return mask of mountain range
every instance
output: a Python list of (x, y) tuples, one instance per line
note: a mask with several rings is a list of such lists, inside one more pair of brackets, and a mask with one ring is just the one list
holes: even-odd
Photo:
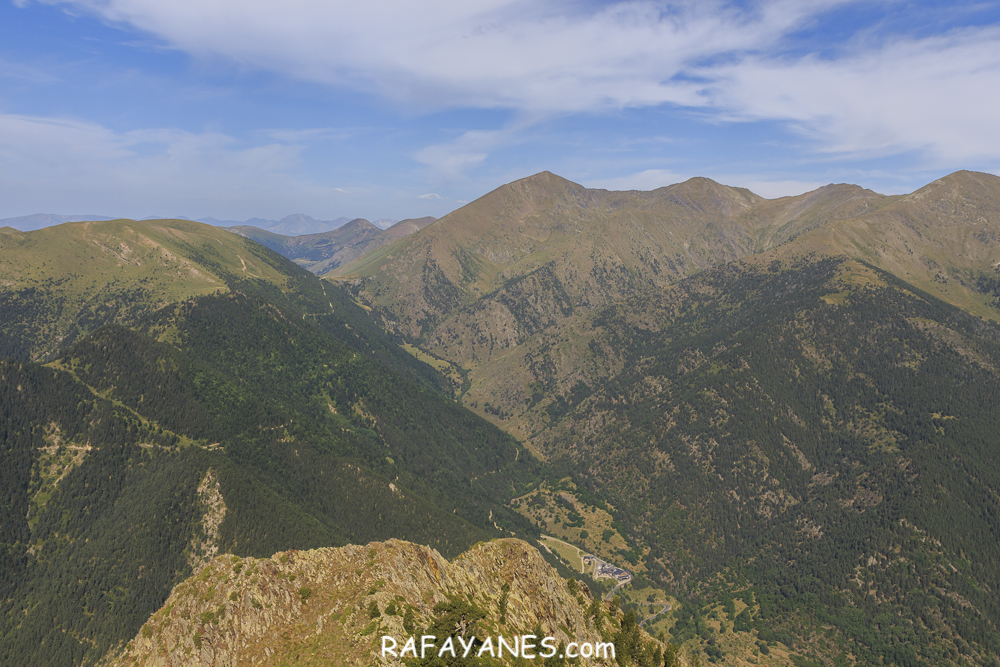
[[(968, 654), (976, 664), (989, 664), (1000, 651), (995, 573), (1000, 551), (999, 476), (989, 435), (1000, 429), (1000, 394), (995, 375), (1000, 308), (1000, 178), (960, 171), (907, 195), (887, 197), (851, 185), (832, 185), (800, 196), (769, 200), (701, 178), (647, 193), (590, 190), (546, 172), (500, 188), (395, 244), (381, 248), (331, 272), (379, 322), (464, 375), (461, 403), (513, 434), (543, 461), (572, 478), (569, 498), (597, 497), (606, 502), (627, 545), (616, 550), (655, 587), (708, 600), (750, 588), (757, 591), (758, 637), (783, 637), (818, 660), (936, 664)], [(541, 527), (594, 549), (601, 546), (580, 508), (563, 513), (558, 498), (519, 508)], [(877, 617), (910, 617), (905, 631)], [(830, 648), (817, 650), (818, 632)]]
[[(260, 218), (253, 218), (244, 221), (222, 220), (209, 217), (197, 219), (201, 222), (220, 227), (239, 226), (252, 226), (278, 234), (299, 235), (321, 233), (336, 229), (350, 221), (350, 218), (342, 217), (328, 221), (322, 221), (303, 214), (293, 214), (278, 220), (272, 220)], [(34, 214), (22, 216), (0, 219), (0, 227), (10, 227), (20, 231), (33, 231), (68, 222), (95, 221), (103, 221), (115, 219), (107, 216), (85, 215)], [(386, 219), (375, 220), (374, 225), (381, 229), (387, 229), (397, 221)], [(147, 216), (144, 220), (165, 219), (161, 216)], [(182, 216), (173, 219), (191, 219)]]
[[(700, 178), (650, 192), (614, 192), (587, 189), (546, 172), (505, 186), (446, 216), (423, 232), (333, 270), (327, 277), (339, 280), (370, 307), (385, 328), (418, 341), (424, 350), (468, 370), (471, 396), (520, 414), (526, 386), (543, 379), (522, 356), (567, 327), (590, 328), (590, 324), (577, 324), (603, 308), (639, 294), (665, 289), (701, 272), (739, 260), (770, 261), (813, 253), (851, 258), (888, 271), (916, 287), (980, 317), (997, 321), (1000, 271), (1000, 178), (960, 171), (910, 195), (887, 197), (851, 185), (832, 185), (795, 197), (766, 200), (747, 191)], [(574, 379), (578, 374), (577, 355), (566, 350), (552, 356), (566, 359), (566, 368), (558, 374)], [(501, 376), (520, 388), (493, 386)], [(515, 424), (512, 430), (525, 439), (531, 434)]]
[[(596, 630), (626, 649), (617, 664), (657, 667), (673, 660), (738, 665), (999, 665), (1000, 469), (995, 452), (1000, 412), (1000, 177), (959, 171), (908, 195), (885, 196), (845, 183), (775, 200), (700, 178), (650, 192), (592, 191), (546, 171), (500, 188), (438, 220), (403, 221), (384, 233), (362, 219), (313, 237), (290, 237), (247, 228), (227, 230), (185, 220), (74, 222), (34, 232), (0, 232), (0, 429), (3, 500), (0, 659), (4, 664), (211, 664), (257, 657), (268, 664), (351, 663), (371, 657), (375, 630), (405, 627), (453, 631), (463, 613), (500, 633), (503, 600), (543, 624), (537, 610), (562, 605), (564, 639)], [(627, 568), (633, 576), (614, 602), (596, 602), (611, 586), (581, 571), (585, 552)], [(533, 586), (511, 578), (499, 550), (527, 563), (541, 554), (559, 573), (531, 564)], [(469, 567), (428, 588), (422, 602), (411, 588), (433, 562), (435, 571)]]

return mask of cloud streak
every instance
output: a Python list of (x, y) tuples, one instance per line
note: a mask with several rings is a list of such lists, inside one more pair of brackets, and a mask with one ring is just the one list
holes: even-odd
[[(721, 1), (668, 3), (632, 1), (598, 4), (568, 1), (488, 0), (472, 3), (455, 0), (375, 0), (364, 4), (316, 0), (170, 0), (38, 0), (94, 14), (106, 21), (145, 31), (170, 46), (200, 57), (216, 57), (294, 77), (376, 94), (407, 109), (422, 111), (462, 108), (506, 109), (535, 118), (665, 105), (696, 110), (712, 123), (763, 119), (788, 122), (813, 141), (819, 152), (872, 155), (917, 150), (938, 161), (958, 162), (976, 157), (1000, 155), (1000, 135), (992, 130), (1000, 80), (1000, 35), (995, 27), (968, 29), (930, 37), (887, 36), (834, 46), (835, 57), (788, 47), (797, 30), (821, 26), (829, 11), (852, 3), (835, 0), (809, 2), (770, 0), (741, 5)], [(482, 163), (489, 153), (474, 147), (491, 143), (472, 136), (422, 150), (414, 158), (453, 178)]]
[[(7, 212), (35, 213), (42, 201), (46, 210), (72, 212), (86, 209), (107, 215), (144, 216), (153, 213), (168, 215), (282, 215), (306, 207), (325, 211), (342, 189), (312, 184), (294, 173), (300, 161), (301, 146), (272, 141), (247, 145), (219, 132), (193, 133), (170, 129), (157, 128), (118, 133), (96, 124), (66, 119), (0, 113), (0, 182), (4, 182), (4, 205)], [(197, 210), (178, 211), (179, 205)]]
[(797, 60), (754, 57), (706, 72), (716, 79), (707, 95), (734, 120), (778, 119), (793, 122), (802, 132), (817, 139), (825, 152), (859, 155), (922, 150), (935, 160), (953, 164), (986, 156), (1000, 157), (1000, 134), (996, 130), (996, 109), (1000, 99), (1000, 27), (955, 30), (945, 35), (916, 39), (898, 39), (881, 48), (832, 61), (810, 55)]
[(806, 3), (777, 0), (743, 9), (715, 0), (666, 4), (647, 1), (616, 2), (604, 5), (568, 2), (539, 3), (529, 0), (487, 0), (471, 3), (454, 0), (376, 0), (362, 5), (322, 0), (296, 0), (280, 3), (256, 0), (46, 0), (96, 14), (106, 20), (146, 31), (176, 48), (198, 55), (223, 56), (241, 63), (305, 79), (375, 91), (403, 104), (427, 109), (456, 107), (503, 108), (556, 113), (663, 104), (704, 105), (700, 84), (682, 77), (695, 63), (724, 55), (751, 52), (764, 48), (838, 2), (834, 0)]

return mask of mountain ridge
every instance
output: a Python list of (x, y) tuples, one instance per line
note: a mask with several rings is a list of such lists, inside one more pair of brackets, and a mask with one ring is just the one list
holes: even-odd
[[(536, 549), (519, 540), (507, 539), (478, 544), (449, 562), (433, 549), (397, 540), (331, 549), (280, 552), (263, 559), (219, 556), (185, 582), (177, 585), (161, 610), (152, 616), (118, 658), (105, 658), (104, 667), (155, 664), (181, 665), (275, 663), (297, 656), (308, 664), (369, 664), (404, 665), (400, 657), (380, 656), (383, 634), (394, 639), (399, 653), (407, 638), (421, 633), (435, 635), (435, 651), (449, 638), (512, 637), (535, 632), (566, 644), (573, 641), (596, 644), (610, 640), (614, 625), (621, 623), (621, 611), (609, 614), (595, 603), (586, 585), (569, 585), (543, 560)], [(636, 634), (650, 655), (659, 644), (640, 630)], [(604, 664), (583, 658), (581, 664)], [(462, 625), (448, 624), (452, 617)]]
[[(545, 542), (576, 568), (580, 546), (631, 569), (633, 581), (619, 592), (627, 609), (655, 614), (648, 625), (694, 655), (738, 665), (995, 665), (999, 654), (1000, 472), (994, 453), (1000, 406), (1000, 331), (994, 320), (1000, 306), (1000, 178), (961, 171), (908, 195), (886, 197), (845, 183), (774, 201), (702, 178), (644, 193), (590, 190), (547, 172), (504, 186), (433, 224), (362, 255), (334, 286), (248, 239), (185, 221), (78, 223), (52, 233), (0, 235), (3, 340), (21, 360), (0, 362), (4, 485), (2, 545), (3, 660), (16, 664), (77, 663), (120, 638), (156, 653), (159, 636), (181, 661), (229, 643), (245, 610), (249, 625), (260, 626), (251, 586), (226, 551), (252, 557), (290, 613), (318, 610), (307, 570), (285, 571), (301, 548), (406, 535), (456, 555), (472, 542), (514, 532), (530, 540), (546, 529), (569, 543)], [(313, 618), (264, 642), (291, 662), (320, 649), (361, 657), (381, 624), (396, 625), (386, 585), (351, 601), (352, 628), (339, 648), (323, 645)], [(460, 407), (440, 375), (414, 357), (456, 369)], [(151, 618), (180, 580), (211, 559), (179, 597)], [(548, 464), (540, 465), (514, 440), (469, 411), (512, 433)], [(421, 347), (398, 347), (375, 321)], [(665, 594), (676, 606), (657, 614), (651, 603)], [(444, 609), (427, 623), (455, 623)], [(349, 231), (376, 234), (360, 220)]]
[[(618, 192), (588, 189), (546, 171), (499, 188), (456, 211), (402, 243), (367, 254), (326, 274), (329, 278), (352, 283), (351, 289), (375, 310), (386, 327), (417, 340), (457, 312), (503, 290), (506, 283), (546, 267), (572, 302), (588, 310), (649, 287), (662, 287), (701, 270), (792, 243), (786, 252), (858, 253), (862, 241), (838, 237), (834, 230), (885, 219), (887, 212), (908, 209), (902, 216), (928, 217), (934, 213), (922, 202), (941, 190), (975, 186), (982, 195), (973, 206), (998, 208), (1000, 179), (988, 174), (956, 173), (907, 196), (884, 196), (853, 185), (832, 184), (802, 195), (766, 200), (744, 189), (731, 188), (701, 177), (648, 192)], [(920, 286), (982, 316), (997, 317), (972, 290), (942, 290), (926, 275)], [(968, 282), (1000, 261), (999, 257), (959, 267)], [(862, 248), (862, 257), (894, 272), (901, 257), (881, 259)], [(376, 290), (380, 297), (364, 296)], [(945, 205), (940, 196), (934, 206)]]

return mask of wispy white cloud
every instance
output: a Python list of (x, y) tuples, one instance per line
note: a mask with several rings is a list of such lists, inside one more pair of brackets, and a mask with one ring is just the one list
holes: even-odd
[(11, 212), (32, 213), (41, 209), (70, 212), (84, 210), (114, 215), (143, 216), (154, 210), (191, 215), (225, 217), (263, 215), (281, 216), (303, 208), (325, 211), (337, 188), (312, 184), (294, 173), (303, 147), (275, 142), (246, 145), (224, 134), (208, 132), (199, 134), (170, 129), (157, 128), (118, 133), (101, 126), (76, 120), (0, 113), (0, 182), (4, 183), (4, 209)]
[(460, 150), (456, 145), (434, 145), (423, 148), (413, 156), (416, 160), (430, 167), (438, 174), (450, 178), (457, 178), (467, 170), (483, 162), (489, 155), (485, 152), (472, 152)]
[(720, 0), (684, 1), (667, 5), (649, 0), (624, 1), (601, 5), (564, 1), (541, 4), (532, 0), (488, 0), (472, 3), (455, 0), (381, 0), (352, 4), (322, 0), (301, 0), (279, 3), (267, 0), (39, 0), (90, 11), (109, 21), (145, 30), (175, 47), (198, 55), (221, 55), (245, 64), (315, 81), (376, 91), (403, 104), (424, 108), (473, 107), (565, 112), (664, 104), (703, 105), (702, 85), (684, 76), (693, 65), (708, 58), (760, 50), (842, 0), (805, 2), (770, 0), (742, 9)]
[(495, 147), (516, 141), (515, 135), (525, 124), (521, 123), (500, 130), (490, 131), (466, 131), (451, 141), (427, 146), (414, 153), (413, 158), (431, 169), (435, 177), (449, 179), (459, 178), (469, 169), (478, 165), (484, 161)]
[(425, 200), (438, 200), (442, 201), (446, 199), (436, 193), (428, 193), (426, 194), (422, 194), (417, 196), (418, 199)]
[[(303, 0), (36, 0), (94, 14), (109, 22), (146, 32), (159, 43), (200, 57), (219, 58), (297, 78), (376, 94), (411, 113), (459, 108), (512, 110), (520, 125), (467, 133), (412, 153), (440, 179), (458, 179), (485, 162), (500, 147), (524, 140), (524, 128), (534, 120), (578, 113), (604, 113), (626, 108), (663, 107), (691, 109), (709, 124), (772, 120), (787, 124), (810, 140), (806, 147), (825, 157), (867, 157), (913, 153), (925, 168), (958, 167), (975, 160), (1000, 158), (1000, 133), (995, 131), (995, 110), (1000, 99), (1000, 30), (996, 26), (960, 29), (938, 35), (885, 35), (874, 29), (848, 43), (808, 45), (792, 40), (800, 29), (821, 27), (830, 10), (857, 0), (759, 0), (741, 4), (724, 0), (684, 0), (670, 4), (649, 0), (597, 3), (569, 0), (541, 3), (531, 0), (424, 0), (374, 0), (364, 3)], [(277, 133), (270, 139), (282, 145), (308, 139)], [(670, 137), (670, 127), (655, 134)], [(651, 183), (656, 170), (644, 172)]]
[(818, 140), (821, 151), (859, 156), (921, 150), (929, 159), (952, 163), (987, 156), (1000, 156), (1000, 134), (996, 130), (996, 112), (1000, 99), (1000, 27), (960, 29), (941, 36), (895, 40), (881, 48), (868, 50), (835, 61), (812, 56), (794, 60), (753, 57), (728, 66), (713, 68), (714, 83), (710, 95), (733, 119), (774, 119), (791, 121), (803, 132)]

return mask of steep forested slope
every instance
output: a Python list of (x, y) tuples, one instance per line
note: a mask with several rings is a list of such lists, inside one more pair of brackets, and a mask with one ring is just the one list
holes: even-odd
[[(330, 546), (403, 536), (453, 554), (520, 522), (502, 503), (537, 475), (537, 466), (508, 435), (458, 406), (439, 389), (445, 380), (390, 342), (346, 296), (267, 249), (249, 245), (266, 276), (235, 273), (212, 235), (188, 241), (183, 260), (223, 281), (220, 292), (165, 304), (137, 298), (126, 324), (108, 324), (63, 350), (47, 365), (9, 359), (0, 362), (0, 472), (3, 476), (0, 663), (25, 665), (72, 664), (99, 657), (114, 643), (128, 639), (167, 596), (170, 587), (219, 550), (264, 557), (282, 549)], [(44, 300), (36, 320), (21, 314), (28, 328), (50, 317)], [(60, 342), (41, 338), (37, 345), (54, 350)]]
[[(993, 664), (1000, 651), (1000, 576), (1000, 474), (996, 435), (1000, 430), (1000, 327), (972, 317), (879, 271), (844, 259), (814, 257), (762, 265), (738, 264), (699, 275), (666, 292), (651, 294), (608, 308), (595, 317), (591, 354), (619, 357), (622, 371), (606, 381), (563, 393), (547, 404), (548, 427), (535, 440), (547, 457), (573, 471), (577, 483), (611, 503), (651, 578), (693, 599), (752, 589), (761, 608), (744, 626), (763, 637), (833, 658), (842, 652), (867, 664), (930, 665), (956, 663)], [(823, 626), (836, 628), (827, 650), (820, 650), (814, 635)], [(693, 629), (676, 628), (680, 640)]]

